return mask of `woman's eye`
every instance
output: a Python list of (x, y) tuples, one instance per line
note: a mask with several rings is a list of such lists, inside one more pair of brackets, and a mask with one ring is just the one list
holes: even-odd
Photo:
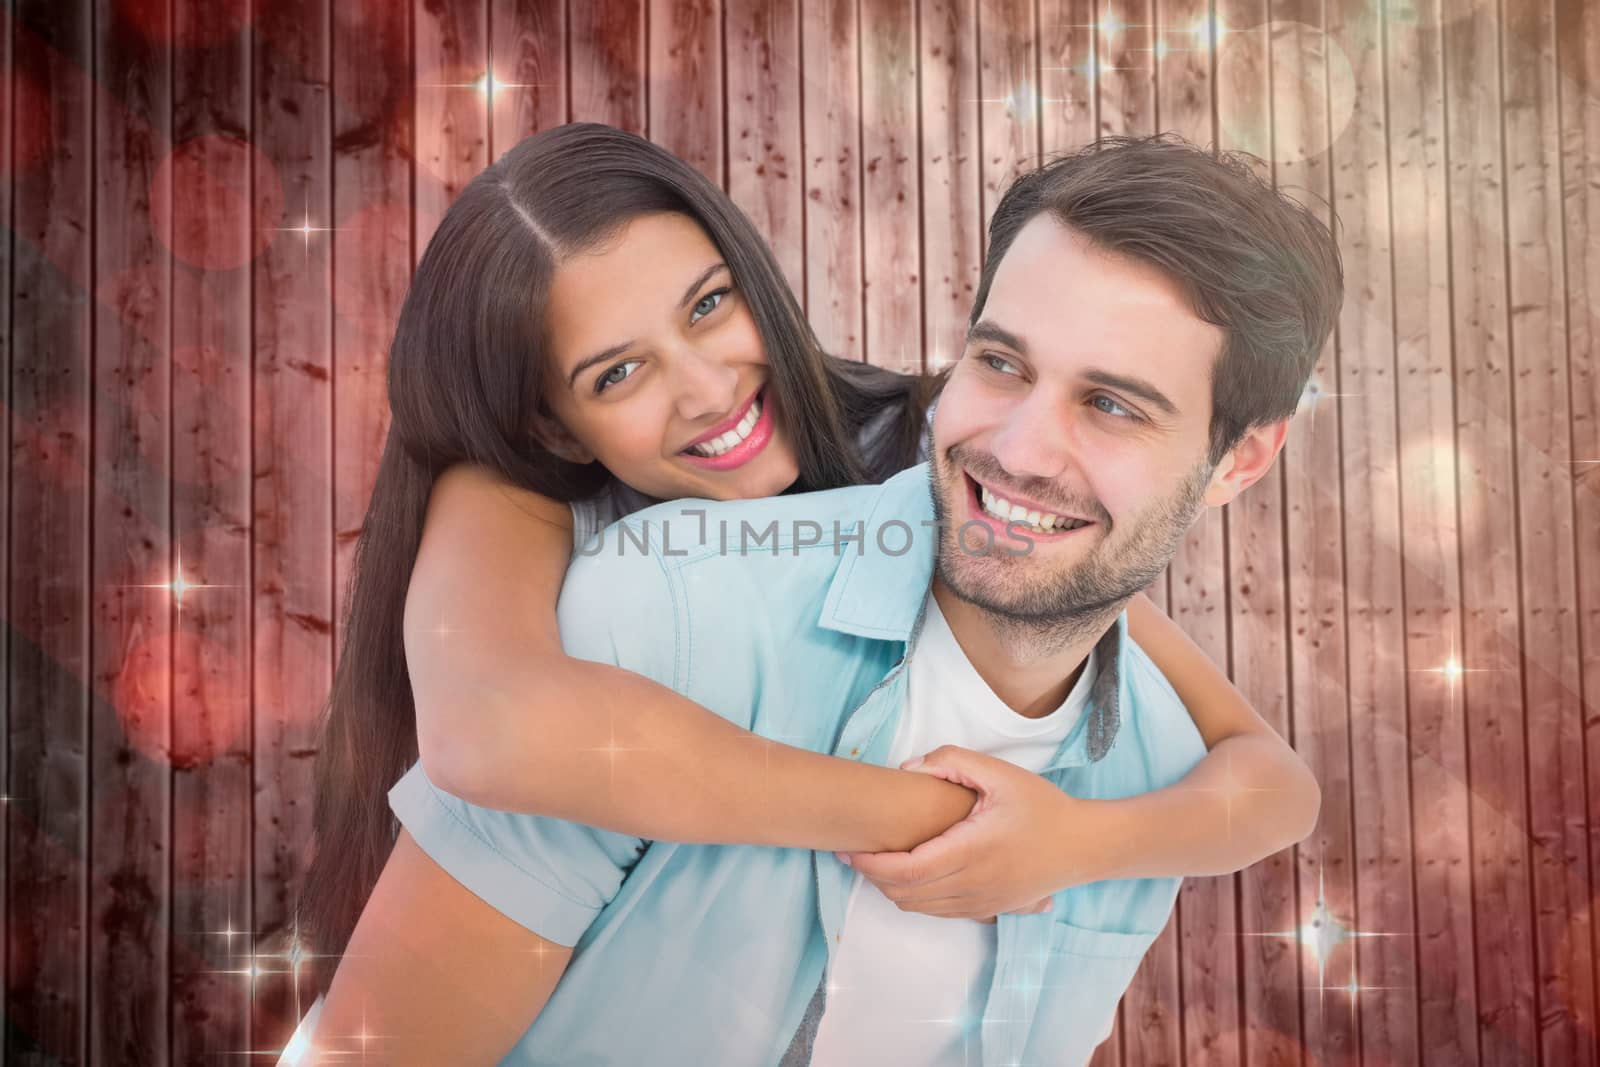
[(709, 314), (717, 308), (729, 290), (725, 288), (708, 293), (695, 304), (691, 313), (691, 324)]
[(616, 365), (606, 371), (598, 378), (595, 388), (596, 393), (602, 392), (607, 388), (620, 383), (634, 372), (627, 368), (637, 368), (641, 361), (631, 360)]
[(1122, 418), (1130, 418), (1134, 417), (1131, 411), (1109, 396), (1099, 395), (1092, 399), (1091, 403), (1104, 413)]

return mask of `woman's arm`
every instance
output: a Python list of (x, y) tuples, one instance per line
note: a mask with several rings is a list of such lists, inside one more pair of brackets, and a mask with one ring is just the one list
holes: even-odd
[(762, 739), (659, 684), (617, 667), (570, 658), (561, 651), (555, 608), (571, 551), (571, 515), (567, 506), (513, 487), (475, 467), (457, 466), (443, 474), (434, 489), (406, 602), (404, 632), (422, 762), (434, 784), (479, 806), (557, 817), (648, 839), (833, 849), (906, 850), (965, 817), (975, 798), (967, 789), (937, 779), (828, 756)]
[(1188, 775), (1171, 787), (1123, 800), (1097, 802), (1105, 821), (1099, 837), (1110, 847), (1096, 866), (1103, 878), (1213, 875), (1234, 872), (1304, 839), (1315, 827), (1320, 807), (1320, 790), (1312, 772), (1288, 744), (1256, 712), (1222, 672), (1147, 596), (1139, 595), (1128, 606), (1130, 634), (1168, 680), (1188, 710), (1209, 751)]
[(295, 1062), (302, 1065), (348, 1063), (360, 1058), (393, 1065), (497, 1064), (532, 1024), (567, 966), (573, 949), (542, 939), (500, 913), (449, 876), (402, 831), (336, 971), (307, 1053)]

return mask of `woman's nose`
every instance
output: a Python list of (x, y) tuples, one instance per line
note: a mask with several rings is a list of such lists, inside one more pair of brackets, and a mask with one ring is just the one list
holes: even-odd
[(676, 360), (678, 385), (676, 402), (677, 412), (685, 421), (728, 414), (737, 400), (738, 372), (734, 367), (720, 360), (685, 349)]

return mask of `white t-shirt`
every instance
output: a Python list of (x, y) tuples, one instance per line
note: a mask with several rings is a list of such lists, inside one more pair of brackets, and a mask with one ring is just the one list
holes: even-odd
[[(979, 1028), (994, 969), (996, 925), (902, 911), (870, 883), (856, 874), (839, 942), (830, 965), (824, 1011), (813, 1047), (811, 1067), (855, 1067), (867, 1064), (915, 1064), (921, 1067), (965, 1067), (979, 1062)], [(948, 743), (982, 752), (1036, 772), (1047, 766), (1086, 709), (1096, 667), (1092, 653), (1064, 704), (1043, 718), (1031, 719), (1015, 713), (992, 692), (964, 653), (930, 591), (920, 638), (909, 665), (907, 701), (887, 760), (889, 767)]]

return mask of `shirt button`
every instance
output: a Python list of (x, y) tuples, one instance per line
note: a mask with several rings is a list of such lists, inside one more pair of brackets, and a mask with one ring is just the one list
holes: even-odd
[(859, 754), (859, 748), (853, 748), (851, 752), (851, 756), (855, 756)]

